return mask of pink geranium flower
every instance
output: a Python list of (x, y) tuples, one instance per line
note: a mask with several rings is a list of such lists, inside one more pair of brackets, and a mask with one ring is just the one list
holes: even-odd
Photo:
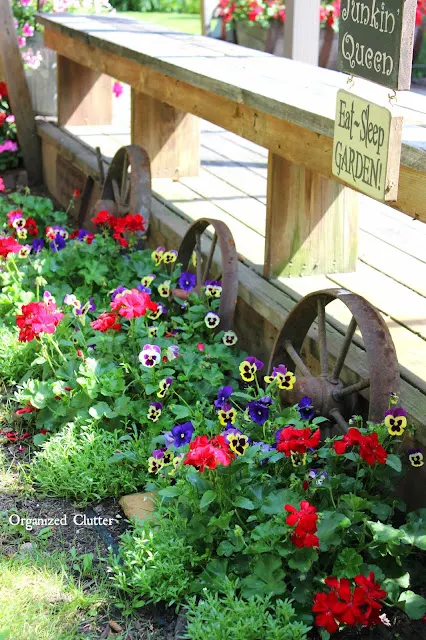
[(33, 27), (27, 23), (25, 23), (22, 30), (24, 36), (29, 37), (31, 38), (34, 34), (34, 27)]
[(116, 98), (118, 98), (122, 95), (123, 91), (123, 87), (121, 83), (117, 81), (113, 83), (113, 88), (112, 90)]
[(0, 192), (4, 192), (5, 190), (5, 186), (3, 178), (0, 177)]

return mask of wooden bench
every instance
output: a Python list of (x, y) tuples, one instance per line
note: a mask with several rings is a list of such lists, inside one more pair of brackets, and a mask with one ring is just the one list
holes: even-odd
[[(346, 77), (339, 73), (317, 68), (200, 36), (193, 36), (117, 17), (94, 17), (42, 15), (37, 19), (45, 28), (45, 44), (58, 53), (59, 124), (108, 124), (111, 112), (111, 77), (132, 86), (132, 141), (146, 147), (151, 160), (153, 176), (175, 178), (197, 175), (199, 168), (199, 116), (269, 149), (266, 235), (264, 265), (264, 276), (293, 276), (354, 271), (357, 255), (357, 194), (341, 184), (331, 175), (332, 140), (337, 89), (346, 87)], [(408, 215), (426, 221), (426, 117), (416, 96), (403, 94), (397, 97), (405, 119), (399, 198), (393, 206)]]

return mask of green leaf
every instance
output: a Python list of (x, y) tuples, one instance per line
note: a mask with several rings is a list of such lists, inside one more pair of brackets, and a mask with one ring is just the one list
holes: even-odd
[(310, 569), (314, 561), (318, 560), (318, 553), (312, 548), (304, 548), (300, 549), (297, 549), (289, 559), (288, 562), (289, 567), (303, 573), (307, 573)]
[(388, 525), (378, 522), (367, 521), (367, 524), (373, 533), (374, 540), (385, 543), (396, 542), (402, 539), (404, 535), (403, 532)]
[(159, 386), (150, 383), (145, 385), (145, 393), (148, 395), (150, 395), (157, 391), (158, 393), (159, 389)]
[(280, 514), (284, 514), (284, 507), (286, 504), (290, 504), (298, 506), (300, 502), (298, 495), (287, 489), (280, 489), (282, 490), (273, 491), (267, 496), (261, 508), (260, 507), (261, 512), (269, 515)]
[(217, 549), (217, 554), (220, 556), (224, 556), (228, 557), (232, 555), (235, 551), (236, 550), (234, 546), (230, 541), (226, 540), (223, 540), (219, 545)]
[(408, 515), (408, 521), (405, 525), (400, 527), (400, 529), (403, 533), (402, 543), (412, 545), (419, 548), (419, 549), (426, 550), (426, 510), (424, 509), (414, 512), (413, 512)]
[(203, 495), (200, 500), (199, 505), (200, 509), (204, 509), (216, 499), (216, 494), (215, 492), (211, 490), (207, 490)]
[(337, 512), (326, 511), (322, 513), (322, 517), (318, 525), (318, 529), (317, 533), (320, 543), (320, 547), (321, 551), (327, 551), (330, 546), (339, 544), (341, 540), (339, 533), (340, 530), (348, 528), (351, 524), (350, 519), (345, 514)]
[(255, 506), (253, 502), (247, 498), (241, 496), (234, 500), (233, 504), (238, 507), (248, 510), (254, 510)]
[(89, 408), (89, 414), (95, 419), (99, 420), (103, 417), (111, 418), (116, 417), (116, 413), (112, 411), (108, 404), (105, 402), (100, 402)]
[(166, 487), (166, 488), (159, 490), (158, 494), (163, 497), (165, 497), (169, 498), (178, 496), (181, 492), (181, 488), (175, 485), (175, 486)]
[(394, 454), (388, 454), (386, 461), (386, 465), (392, 468), (397, 472), (401, 472), (402, 468), (402, 465), (400, 457)]
[(405, 612), (410, 618), (415, 619), (421, 619), (425, 615), (426, 611), (426, 599), (416, 594), (412, 590), (408, 590), (401, 593), (398, 601)]
[(170, 407), (172, 412), (178, 420), (180, 420), (190, 416), (190, 411), (187, 406), (181, 405), (175, 405)]
[(339, 554), (334, 565), (332, 574), (339, 578), (353, 578), (360, 573), (360, 569), (364, 559), (352, 548), (344, 548)]
[(33, 443), (37, 446), (41, 446), (46, 439), (46, 436), (43, 434), (39, 433), (33, 436)]

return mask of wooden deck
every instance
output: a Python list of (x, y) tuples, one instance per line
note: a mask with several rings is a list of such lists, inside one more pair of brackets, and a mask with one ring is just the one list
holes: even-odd
[[(276, 279), (272, 281), (276, 291), (281, 290), (286, 297), (296, 301), (309, 292), (323, 288), (339, 286), (363, 295), (381, 311), (395, 341), (403, 382), (403, 399), (411, 414), (422, 424), (426, 424), (426, 225), (364, 196), (360, 196), (360, 223), (359, 256), (356, 273)], [(201, 170), (199, 176), (174, 181), (167, 179), (156, 179), (153, 183), (155, 198), (191, 221), (204, 216), (217, 218), (226, 222), (233, 232), (241, 259), (250, 269), (261, 275), (264, 256), (266, 207), (267, 150), (203, 120), (201, 140)], [(114, 105), (116, 112), (113, 125), (94, 127), (68, 127), (70, 131), (92, 147), (100, 146), (105, 157), (111, 157), (119, 147), (130, 142), (130, 117), (128, 105), (128, 97), (125, 93)], [(338, 303), (327, 307), (329, 324), (342, 334), (348, 321), (346, 310)], [(362, 348), (360, 336), (355, 339)]]

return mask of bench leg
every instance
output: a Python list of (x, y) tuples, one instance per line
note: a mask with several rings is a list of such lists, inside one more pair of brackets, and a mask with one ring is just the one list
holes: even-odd
[(174, 178), (194, 176), (199, 175), (200, 159), (200, 132), (199, 119), (195, 116), (180, 111), (165, 103), (144, 94), (138, 93), (132, 89), (132, 122), (131, 126), (132, 138), (132, 143), (141, 145), (148, 153), (151, 163), (152, 178)]
[(356, 271), (358, 222), (357, 215), (358, 193), (304, 167), (296, 165), (270, 152), (268, 162), (267, 212), (264, 275), (268, 277), (287, 277)]
[(71, 126), (84, 125), (107, 125), (112, 123), (112, 79), (108, 76), (91, 70), (58, 54), (57, 60), (58, 94), (58, 124)]

